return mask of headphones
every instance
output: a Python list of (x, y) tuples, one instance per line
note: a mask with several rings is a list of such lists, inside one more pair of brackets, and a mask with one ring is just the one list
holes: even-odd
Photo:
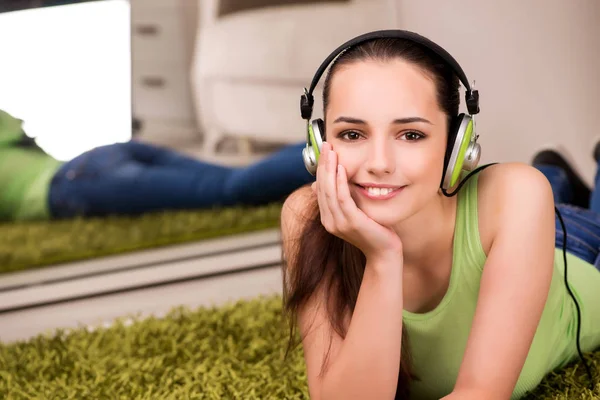
[(479, 163), (481, 152), (480, 146), (477, 142), (478, 136), (475, 132), (474, 115), (480, 112), (478, 90), (473, 90), (463, 70), (454, 58), (443, 48), (426, 38), (413, 32), (401, 30), (381, 30), (364, 34), (348, 41), (337, 48), (323, 61), (313, 78), (309, 89), (304, 89), (300, 104), (302, 118), (307, 120), (307, 143), (302, 153), (305, 166), (309, 173), (316, 175), (317, 167), (325, 135), (325, 125), (322, 119), (310, 121), (312, 114), (314, 101), (313, 92), (320, 78), (331, 62), (343, 52), (355, 46), (371, 40), (385, 38), (393, 38), (409, 40), (423, 46), (438, 55), (456, 74), (466, 89), (465, 97), (469, 115), (461, 113), (453, 119), (450, 125), (442, 179), (440, 186), (444, 191), (455, 185), (460, 177), (462, 171), (472, 171)]

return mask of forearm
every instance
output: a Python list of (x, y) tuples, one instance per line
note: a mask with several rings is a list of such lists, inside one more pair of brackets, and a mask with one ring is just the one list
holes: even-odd
[(374, 264), (367, 263), (354, 312), (344, 341), (335, 360), (325, 375), (322, 387), (322, 399), (393, 399), (397, 385), (401, 352), (403, 298), (401, 261), (391, 260)]

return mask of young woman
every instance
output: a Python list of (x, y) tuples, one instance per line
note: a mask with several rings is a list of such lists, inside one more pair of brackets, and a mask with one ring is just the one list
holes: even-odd
[[(324, 81), (324, 142), (313, 187), (302, 187), (287, 198), (282, 213), (285, 306), (291, 317), (291, 335), (299, 326), (306, 364), (311, 399), (516, 399), (535, 387), (547, 373), (577, 358), (576, 343), (577, 309), (563, 281), (563, 249), (556, 244), (553, 191), (545, 175), (534, 167), (517, 163), (496, 164), (472, 176), (454, 197), (446, 197), (440, 190), (451, 121), (459, 113), (459, 82), (452, 69), (435, 54), (415, 41), (382, 37), (347, 48), (333, 63)], [(581, 311), (581, 351), (594, 350), (600, 343), (600, 274), (591, 263), (571, 253), (567, 253), (569, 286), (576, 295)]]

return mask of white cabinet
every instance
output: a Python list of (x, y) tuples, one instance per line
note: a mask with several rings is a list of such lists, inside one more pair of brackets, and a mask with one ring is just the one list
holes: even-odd
[(168, 144), (189, 140), (199, 136), (192, 101), (189, 73), (193, 47), (194, 34), (196, 29), (197, 6), (195, 0), (130, 0), (131, 10), (132, 93), (133, 115), (142, 122), (140, 137), (146, 140)]

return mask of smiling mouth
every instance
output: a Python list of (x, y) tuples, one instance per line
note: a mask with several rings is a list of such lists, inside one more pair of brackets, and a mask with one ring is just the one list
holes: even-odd
[(384, 200), (389, 199), (395, 196), (403, 190), (406, 186), (396, 187), (369, 187), (356, 184), (357, 188), (358, 188), (360, 193), (370, 199), (380, 200)]

